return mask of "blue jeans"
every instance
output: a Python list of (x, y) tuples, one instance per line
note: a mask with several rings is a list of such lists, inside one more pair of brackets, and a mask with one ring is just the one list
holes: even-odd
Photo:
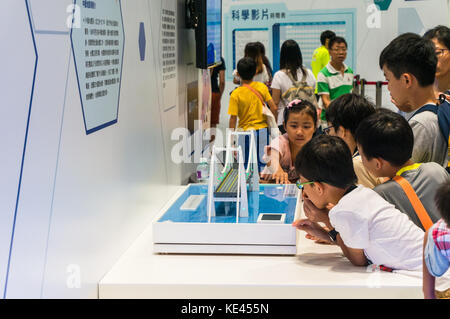
[[(262, 159), (263, 158), (265, 146), (269, 145), (269, 131), (266, 127), (262, 129), (256, 130), (253, 131), (255, 136), (256, 150), (257, 154), (258, 172), (261, 172), (264, 168), (266, 164)], [(238, 145), (242, 147), (244, 160), (244, 167), (247, 168), (250, 148), (250, 136), (246, 135), (244, 136), (239, 136)]]

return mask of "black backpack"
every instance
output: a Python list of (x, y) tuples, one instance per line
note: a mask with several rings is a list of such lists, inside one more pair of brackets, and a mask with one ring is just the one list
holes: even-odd
[(450, 127), (450, 104), (446, 97), (446, 94), (450, 94), (450, 91), (446, 91), (445, 93), (440, 95), (439, 99), (439, 103), (436, 105), (427, 105), (418, 110), (413, 116), (414, 116), (425, 111), (429, 111), (435, 113), (438, 118), (439, 127), (442, 134), (443, 135), (448, 147), (449, 143)]

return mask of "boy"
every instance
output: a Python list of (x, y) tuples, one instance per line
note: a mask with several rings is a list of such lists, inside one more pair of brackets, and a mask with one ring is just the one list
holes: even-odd
[(436, 205), (442, 215), (442, 219), (431, 227), (426, 233), (424, 237), (423, 271), (423, 291), (426, 299), (433, 299), (437, 297), (442, 298), (450, 298), (450, 290), (443, 292), (435, 292), (435, 277), (440, 277), (447, 271), (450, 265), (450, 228), (447, 226), (450, 225), (450, 178), (438, 188), (435, 198)]
[(418, 112), (423, 107), (429, 104), (436, 104), (437, 100), (435, 96), (434, 87), (437, 60), (435, 51), (431, 41), (424, 39), (417, 34), (405, 33), (395, 39), (382, 51), (379, 61), (379, 66), (383, 71), (388, 84), (388, 89), (391, 94), (392, 100), (399, 110), (406, 112), (415, 112), (408, 122), (412, 128), (414, 136), (414, 145), (412, 161), (420, 163), (433, 161), (445, 167), (447, 166), (448, 158), (447, 142), (439, 130), (437, 115), (430, 111)]
[(319, 73), (317, 77), (317, 83), (318, 93), (321, 97), (324, 108), (322, 112), (321, 119), (325, 121), (325, 112), (332, 100), (336, 99), (340, 96), (351, 92), (353, 88), (353, 70), (344, 63), (347, 56), (347, 41), (343, 38), (338, 36), (331, 39), (329, 43), (329, 49), (331, 60)]
[[(237, 119), (239, 119), (238, 128), (245, 131), (254, 130), (255, 134), (257, 148), (258, 164), (260, 172), (266, 163), (261, 162), (264, 152), (264, 148), (268, 143), (268, 125), (262, 111), (262, 98), (267, 104), (276, 118), (277, 113), (277, 107), (273, 101), (266, 85), (252, 80), (256, 72), (256, 63), (252, 58), (246, 57), (239, 60), (237, 67), (237, 71), (241, 81), (241, 86), (235, 89), (230, 96), (228, 114), (231, 115), (229, 123), (229, 128), (233, 130), (236, 128)], [(244, 152), (245, 165), (247, 165), (249, 150), (249, 140), (246, 136)]]
[(324, 213), (318, 222), (323, 222), (331, 231), (327, 231), (317, 223), (306, 219), (298, 220), (293, 223), (295, 227), (323, 240), (331, 240), (341, 248), (344, 254), (354, 266), (365, 266), (372, 263), (395, 269), (411, 270), (420, 269), (422, 262), (422, 251), (423, 231), (410, 221), (406, 215), (401, 213), (372, 190), (361, 186), (355, 186), (356, 178), (353, 168), (351, 154), (345, 142), (341, 138), (325, 135), (315, 137), (303, 147), (296, 159), (295, 167), (300, 176), (299, 186), (303, 189), (302, 196), (308, 199), (319, 209), (330, 208), (329, 213)]
[(383, 109), (362, 121), (356, 132), (356, 140), (363, 164), (369, 172), (378, 177), (387, 177), (391, 180), (375, 187), (375, 191), (399, 210), (407, 215), (418, 226), (426, 230), (402, 187), (396, 181), (392, 180), (396, 175), (403, 177), (411, 185), (431, 219), (433, 224), (440, 218), (434, 202), (434, 195), (438, 186), (448, 178), (446, 170), (438, 164), (433, 162), (417, 164), (410, 159), (412, 154), (414, 143), (414, 138), (412, 130), (407, 121), (400, 115), (388, 110)]
[(324, 129), (324, 132), (329, 135), (341, 137), (347, 144), (351, 151), (355, 172), (358, 179), (358, 184), (371, 188), (373, 188), (377, 185), (382, 183), (383, 179), (374, 176), (364, 168), (360, 155), (358, 152), (355, 137), (356, 129), (362, 120), (375, 113), (375, 106), (363, 97), (354, 93), (350, 93), (339, 97), (332, 102), (330, 104), (326, 113), (326, 116), (328, 127)]
[[(317, 79), (319, 72), (328, 64), (330, 60), (329, 45), (330, 40), (336, 36), (334, 32), (330, 30), (322, 31), (320, 38), (321, 46), (316, 49), (313, 53), (312, 59), (311, 63), (312, 71), (316, 79)], [(315, 93), (318, 93), (316, 85)]]

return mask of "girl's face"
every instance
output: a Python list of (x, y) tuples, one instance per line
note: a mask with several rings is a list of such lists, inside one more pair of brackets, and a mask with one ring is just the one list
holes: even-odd
[(315, 123), (312, 117), (304, 111), (302, 111), (297, 113), (291, 112), (285, 125), (286, 133), (287, 131), (289, 142), (297, 146), (301, 147), (310, 141), (316, 129)]
[(450, 76), (450, 54), (449, 49), (435, 38), (433, 38), (432, 41), (435, 47), (435, 49), (438, 60), (436, 72), (436, 79), (443, 78)]

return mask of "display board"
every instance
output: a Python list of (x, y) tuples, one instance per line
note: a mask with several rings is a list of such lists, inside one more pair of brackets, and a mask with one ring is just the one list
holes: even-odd
[(269, 45), (269, 35), (268, 28), (261, 28), (259, 29), (235, 29), (231, 32), (233, 32), (233, 66), (236, 66), (239, 60), (244, 57), (244, 52), (246, 44), (250, 42), (262, 42), (266, 49)]
[[(320, 10), (289, 10), (284, 3), (273, 4), (265, 3), (257, 5), (233, 5), (224, 18), (224, 23), (226, 42), (233, 45), (226, 47), (227, 56), (232, 59), (232, 67), (236, 68), (237, 61), (243, 56), (245, 46), (248, 42), (259, 41), (266, 46), (266, 54), (273, 63), (274, 72), (279, 69), (279, 59), (281, 44), (288, 39), (293, 39), (298, 42), (302, 51), (304, 65), (310, 69), (313, 51), (320, 46), (320, 33), (325, 30), (331, 29), (339, 35), (344, 36), (349, 44), (349, 50), (346, 63), (352, 67), (356, 64), (356, 51), (353, 44), (356, 40), (356, 9)], [(231, 71), (226, 74), (231, 79)]]
[(117, 122), (121, 80), (124, 43), (124, 34), (120, 1), (98, 0), (94, 1), (74, 1), (74, 9), (81, 16), (80, 25), (71, 28), (71, 39), (78, 82), (86, 130), (88, 134), (92, 133)]
[[(352, 37), (347, 34), (351, 32), (351, 28), (348, 28), (349, 23), (343, 19), (339, 21), (307, 22), (282, 23), (274, 25), (272, 29), (273, 39), (273, 63), (274, 70), (279, 70), (280, 48), (285, 40), (292, 39), (301, 45), (302, 56), (304, 65), (311, 69), (311, 62), (314, 51), (316, 49), (321, 45), (319, 40), (322, 32), (328, 30), (333, 30), (337, 35), (347, 39)], [(354, 65), (353, 59), (353, 55), (347, 56), (347, 63)]]

